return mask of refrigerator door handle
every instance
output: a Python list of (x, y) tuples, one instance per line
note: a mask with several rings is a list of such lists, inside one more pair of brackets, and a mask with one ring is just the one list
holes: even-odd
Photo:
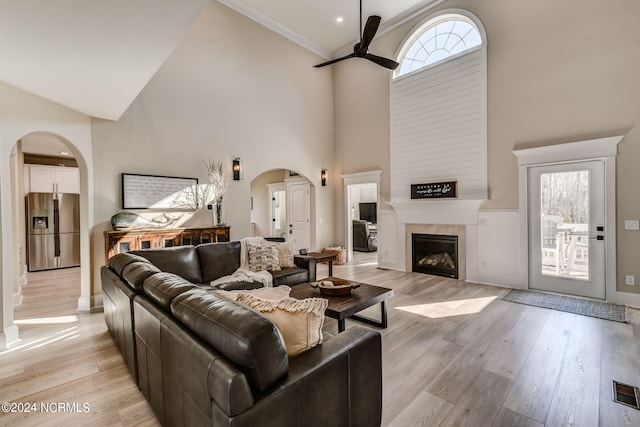
[(55, 199), (54, 202), (54, 256), (59, 258), (60, 254), (60, 223), (59, 204), (59, 200)]

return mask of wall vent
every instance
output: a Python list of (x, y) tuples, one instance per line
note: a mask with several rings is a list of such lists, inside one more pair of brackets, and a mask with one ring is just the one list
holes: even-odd
[(632, 407), (636, 409), (640, 409), (638, 398), (640, 391), (638, 387), (626, 384), (624, 384), (614, 380), (613, 383), (613, 401)]

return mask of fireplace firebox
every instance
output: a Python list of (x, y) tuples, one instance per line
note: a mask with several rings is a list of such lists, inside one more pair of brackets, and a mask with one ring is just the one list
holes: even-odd
[(412, 233), (412, 271), (422, 273), (429, 274), (458, 279), (458, 236), (423, 234), (418, 234)]

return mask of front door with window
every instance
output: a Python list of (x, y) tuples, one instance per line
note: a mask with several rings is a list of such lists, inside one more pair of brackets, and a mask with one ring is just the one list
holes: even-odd
[(605, 244), (606, 234), (605, 225), (604, 162), (597, 160), (571, 163), (537, 166), (528, 168), (529, 256), (529, 288), (601, 299), (605, 299)]

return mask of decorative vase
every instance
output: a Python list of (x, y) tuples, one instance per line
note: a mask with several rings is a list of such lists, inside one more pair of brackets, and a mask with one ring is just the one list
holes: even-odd
[(213, 225), (215, 226), (224, 225), (225, 223), (223, 204), (223, 200), (222, 196), (217, 199), (216, 200), (213, 207)]

